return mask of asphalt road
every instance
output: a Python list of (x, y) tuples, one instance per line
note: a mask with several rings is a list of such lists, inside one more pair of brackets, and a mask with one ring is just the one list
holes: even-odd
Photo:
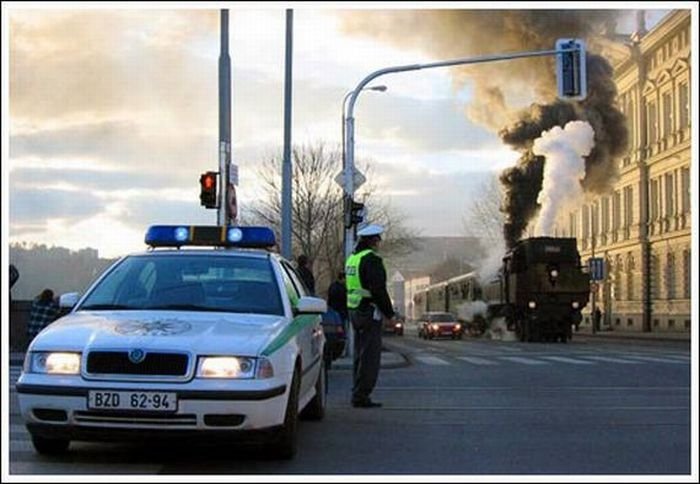
[[(340, 364), (330, 370), (327, 418), (321, 422), (301, 422), (299, 454), (292, 462), (269, 459), (261, 448), (246, 446), (220, 446), (194, 447), (185, 442), (173, 442), (168, 445), (73, 443), (67, 456), (46, 458), (35, 453), (19, 416), (14, 388), (10, 388), (9, 475), (45, 474), (109, 476), (113, 474), (238, 475), (326, 475), (331, 480), (345, 476), (410, 475), (429, 480), (441, 475), (462, 476), (606, 476), (683, 476), (691, 473), (691, 356), (688, 342), (615, 340), (575, 337), (571, 343), (526, 343), (478, 339), (423, 341), (408, 331), (405, 337), (385, 337), (385, 346), (405, 358), (405, 364), (382, 369), (373, 398), (385, 403), (381, 409), (358, 409), (350, 406), (351, 370)], [(17, 378), (19, 367), (11, 367), (11, 384)]]

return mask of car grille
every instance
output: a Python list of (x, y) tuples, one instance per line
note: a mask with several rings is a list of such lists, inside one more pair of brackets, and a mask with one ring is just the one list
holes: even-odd
[(109, 412), (109, 413), (102, 412), (76, 411), (74, 414), (74, 418), (77, 423), (85, 425), (97, 424), (125, 425), (131, 427), (135, 425), (170, 426), (196, 426), (197, 421), (195, 414), (167, 414), (163, 415), (153, 414), (147, 415), (126, 411)]
[(182, 377), (187, 375), (189, 358), (187, 354), (175, 353), (169, 353), (147, 352), (143, 361), (136, 363), (131, 362), (127, 351), (93, 351), (88, 354), (87, 365), (87, 373), (93, 375), (131, 375), (154, 376)]

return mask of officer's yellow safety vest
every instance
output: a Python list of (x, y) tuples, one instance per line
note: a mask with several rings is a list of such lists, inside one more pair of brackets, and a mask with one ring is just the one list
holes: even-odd
[(369, 298), (372, 296), (370, 292), (362, 287), (359, 271), (360, 263), (363, 257), (370, 253), (374, 253), (371, 249), (367, 249), (354, 254), (348, 257), (345, 268), (347, 295), (347, 307), (350, 309), (356, 309), (360, 304), (362, 298)]

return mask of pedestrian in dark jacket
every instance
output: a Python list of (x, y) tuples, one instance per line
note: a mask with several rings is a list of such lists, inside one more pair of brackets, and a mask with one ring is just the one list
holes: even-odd
[(45, 327), (54, 321), (58, 317), (60, 310), (58, 303), (54, 298), (54, 292), (50, 289), (44, 289), (33, 301), (31, 305), (29, 322), (27, 328), (30, 341)]
[(297, 259), (297, 271), (302, 279), (302, 281), (310, 292), (311, 295), (315, 295), (315, 279), (313, 274), (310, 268), (308, 267), (309, 261), (307, 256), (302, 254)]
[(345, 283), (345, 274), (343, 270), (337, 274), (337, 279), (331, 283), (328, 289), (327, 303), (329, 307), (339, 313), (344, 323), (348, 320), (347, 297), (347, 291)]

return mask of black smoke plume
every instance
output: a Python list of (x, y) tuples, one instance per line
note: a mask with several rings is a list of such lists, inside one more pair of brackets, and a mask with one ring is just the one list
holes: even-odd
[(612, 67), (603, 57), (589, 54), (587, 58), (588, 86), (588, 97), (581, 103), (558, 101), (545, 105), (535, 104), (518, 121), (502, 130), (499, 134), (503, 141), (522, 153), (516, 166), (504, 170), (500, 177), (504, 192), (502, 210), (505, 215), (504, 236), (507, 247), (512, 247), (521, 237), (530, 221), (538, 212), (537, 197), (541, 189), (544, 158), (532, 153), (532, 143), (546, 131), (555, 126), (563, 127), (568, 121), (581, 120), (589, 122), (594, 129), (594, 148), (586, 160), (586, 174), (582, 183), (584, 191), (601, 194), (610, 190), (617, 176), (615, 159), (627, 150), (628, 138), (624, 115), (615, 107), (616, 88), (612, 78)]

